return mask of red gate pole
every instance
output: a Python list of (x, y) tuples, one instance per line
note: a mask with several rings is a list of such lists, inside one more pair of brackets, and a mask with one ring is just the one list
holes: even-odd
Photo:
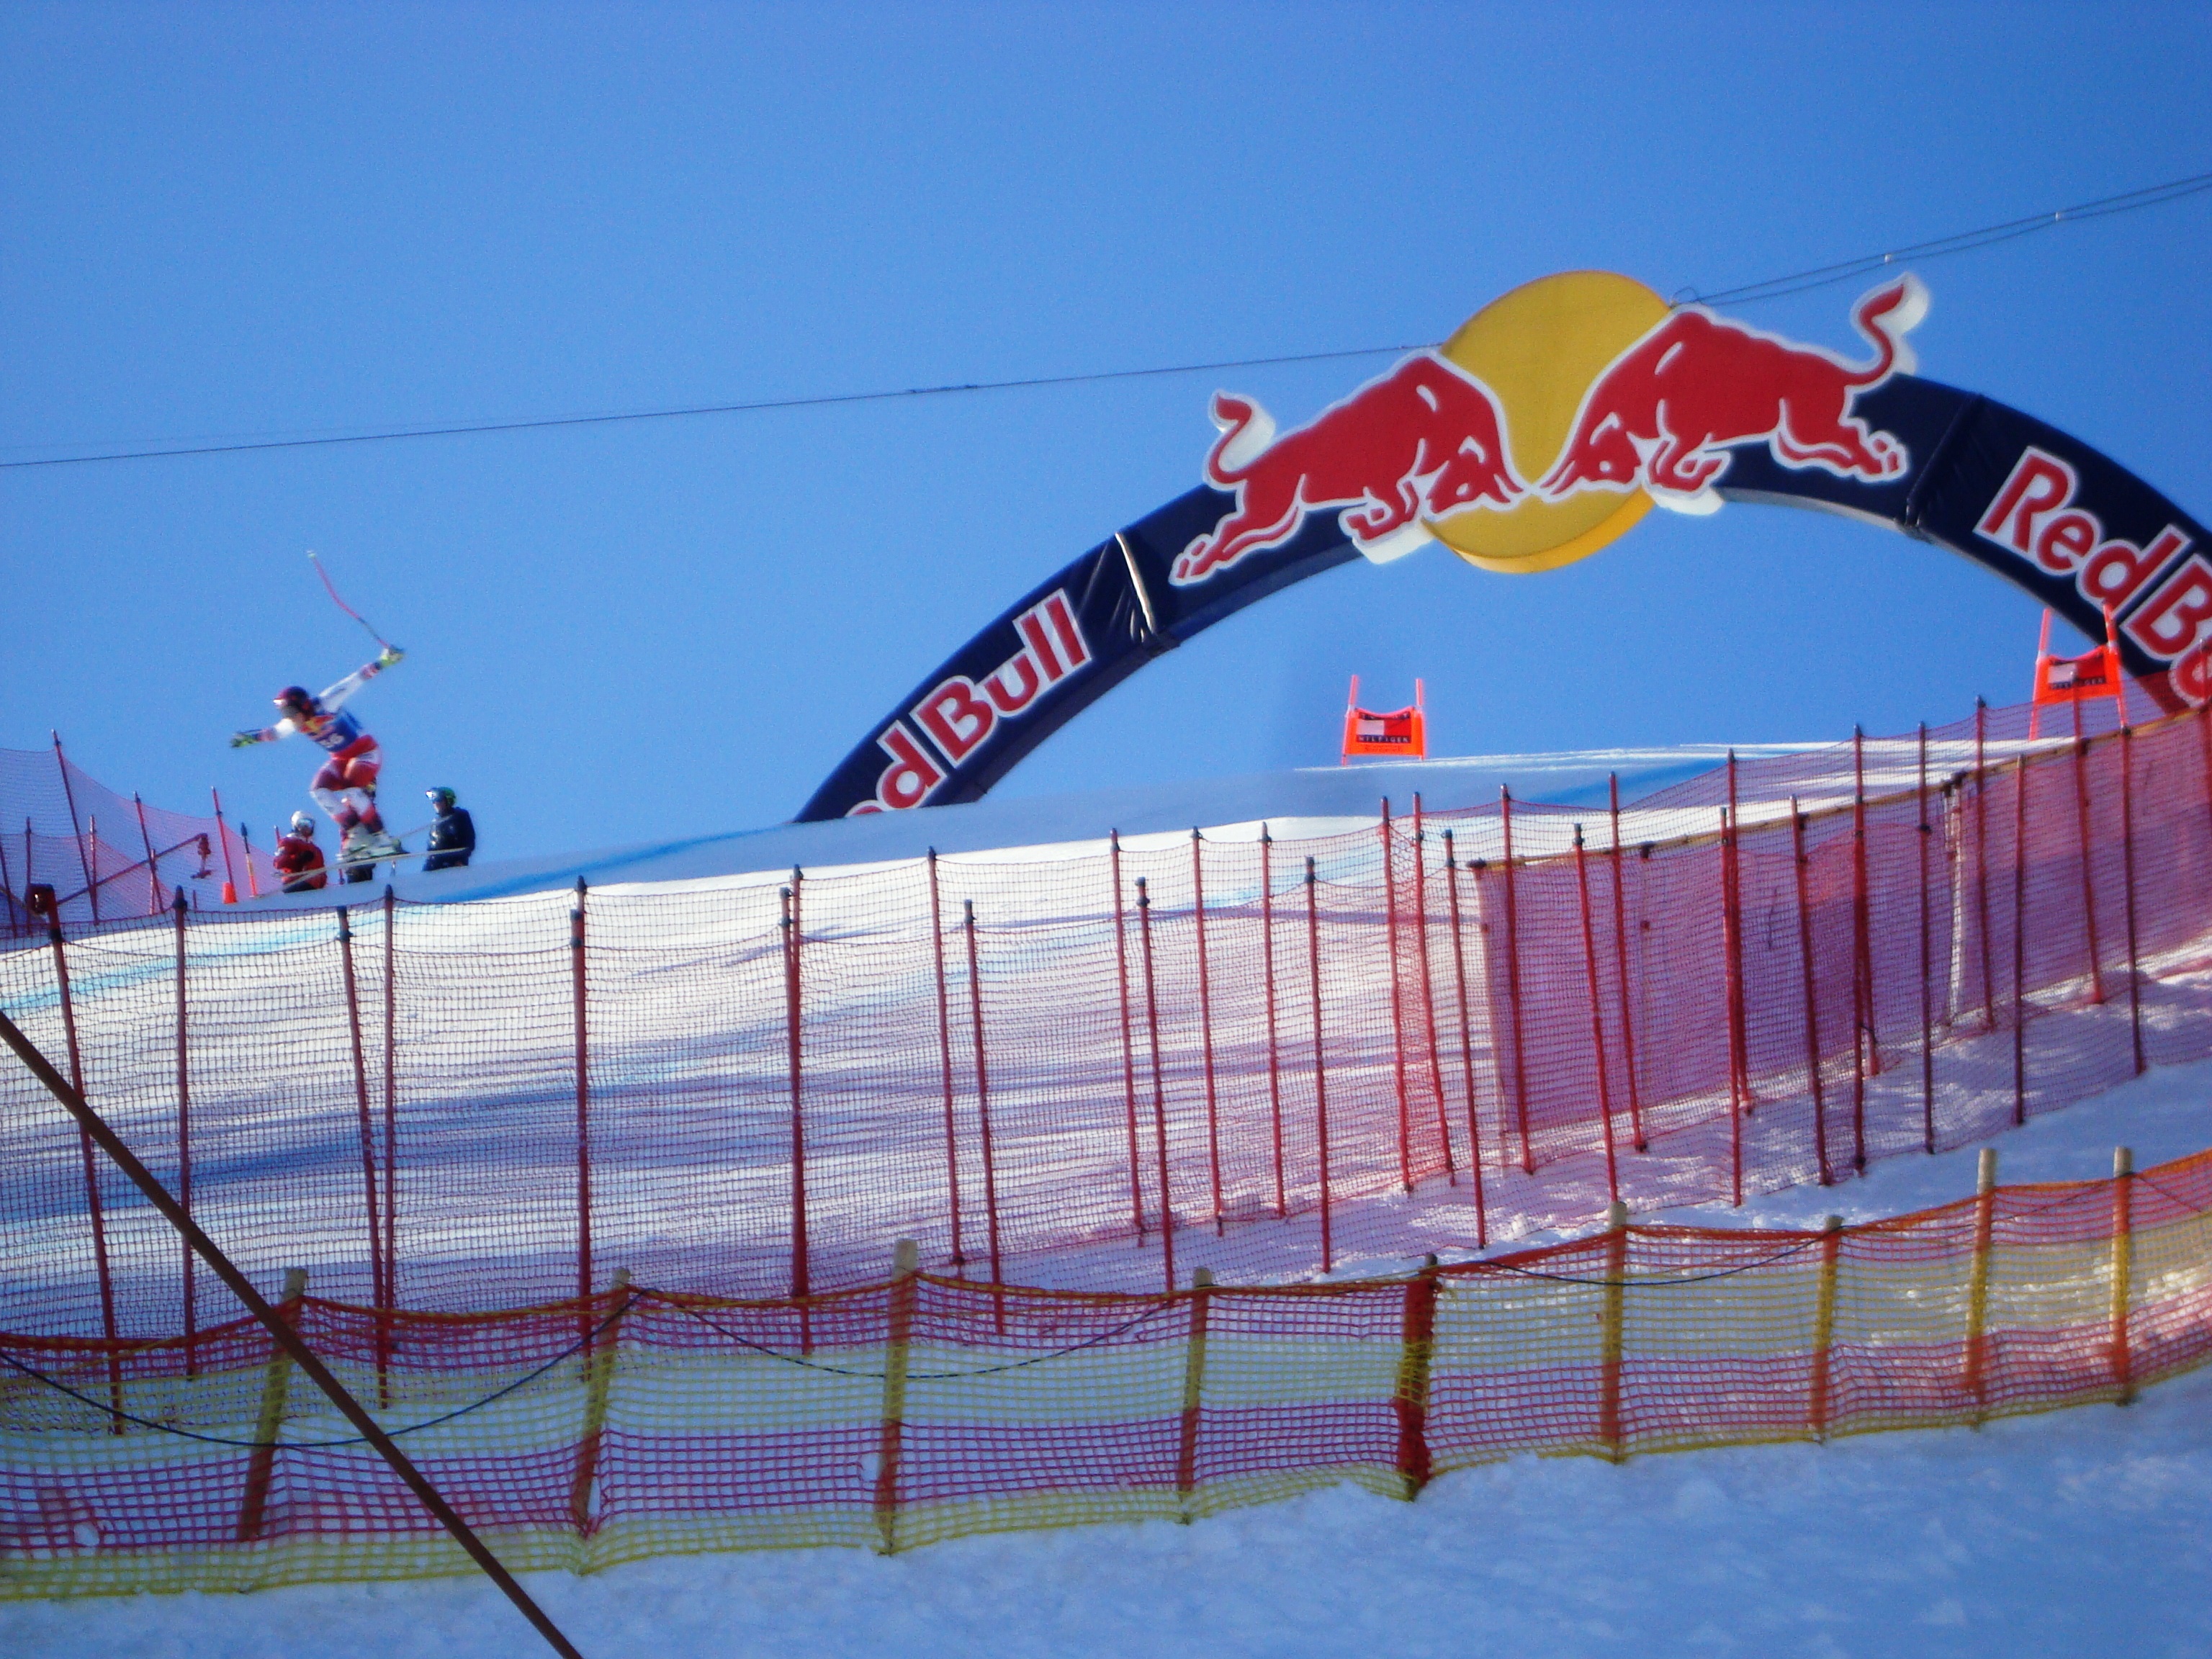
[(1202, 863), (1202, 836), (1194, 825), (1191, 840), (1194, 921), (1203, 1064), (1213, 1220), (1218, 1237), (1224, 1231), (1224, 1212), (1214, 1048), (1211, 1016), (1210, 981), (1207, 957)]
[(1389, 799), (1382, 798), (1379, 830), (1383, 857), (1387, 951), (1390, 984), (1389, 1000), (1394, 1053), (1394, 1075), (1397, 1115), (1397, 1145), (1401, 1187), (1407, 1193), (1413, 1189), (1410, 1152), (1410, 1117), (1400, 976), (1395, 850)]
[(965, 1267), (962, 1237), (954, 1086), (950, 1043), (949, 994), (945, 970), (937, 850), (928, 849), (927, 862), (938, 1015), (950, 1229), (951, 1238), (951, 1262), (957, 1273)]
[(1594, 930), (1589, 900), (1583, 826), (1576, 824), (1573, 846), (1584, 955), (1596, 1084), (1610, 1202), (1620, 1201), (1615, 1139), (1611, 1109)]
[(587, 1012), (586, 920), (586, 883), (579, 876), (570, 919), (572, 1007), (576, 1123), (577, 1297), (579, 1326), (587, 1343), (592, 1328), (592, 1205), (589, 1115), (590, 1097)]
[(1121, 1030), (1130, 1192), (1133, 1228), (1139, 1241), (1146, 1232), (1139, 1146), (1132, 1014), (1121, 872), (1121, 850), (1117, 830), (1109, 831), (1109, 856), (1114, 898), (1117, 974)]
[(2132, 727), (2124, 722), (2120, 734), (2123, 852), (2130, 1026), (2135, 1073), (2141, 1076), (2148, 1068), (2141, 1022), (2139, 956), (2132, 803)]
[(1325, 1274), (1333, 1269), (1333, 1251), (1328, 1130), (1322, 1026), (1316, 862), (1310, 855), (1305, 861), (1305, 875), (1316, 1118), (1316, 1140), (1320, 1197), (1322, 1268)]
[(1989, 897), (1985, 740), (1987, 709), (1985, 700), (1978, 696), (1975, 719), (1974, 814), (1977, 844), (1976, 868), (1977, 899), (1981, 948), (1985, 1034), (1998, 1030), (1995, 1011), (1995, 972)]
[(2089, 745), (2081, 731), (2080, 701), (2076, 699), (2071, 702), (2074, 726), (2074, 776), (2081, 875), (2084, 923), (2088, 957), (2091, 1006), (2100, 1006), (2106, 1001), (2095, 913), (2093, 859), (2094, 845), (2087, 778), (2087, 760)]
[(57, 766), (70, 817), (90, 903), (92, 921), (95, 926), (100, 921), (97, 884), (93, 873), (94, 861), (88, 853), (86, 841), (77, 813), (67, 763), (58, 732), (51, 732)]
[[(965, 933), (975, 1073), (977, 1115), (987, 1205), (987, 1231), (992, 1285), (1003, 1285), (1000, 1234), (995, 1181), (995, 1165), (989, 1113), (988, 1083), (976, 927), (973, 900), (963, 901)], [(1002, 1296), (996, 1298), (999, 1329), (1005, 1329), (1005, 1304)]]
[(1419, 959), (1421, 988), (1429, 1056), (1429, 1077), (1435, 1098), (1439, 1134), (1449, 1184), (1456, 1185), (1456, 1172), (1442, 1080), (1442, 1066), (1437, 1025), (1432, 966), (1431, 963), (1427, 933), (1428, 900), (1425, 870), (1425, 836), (1422, 800), (1418, 792), (1413, 795), (1414, 816), (1413, 850), (1415, 908), (1415, 941)]
[(1854, 726), (1855, 783), (1853, 803), (1853, 1140), (1855, 1169), (1863, 1172), (1866, 1164), (1865, 1139), (1866, 1082), (1869, 1075), (1879, 1075), (1882, 1068), (1875, 1024), (1870, 929), (1862, 732)]
[[(82, 1121), (78, 1125), (90, 1231), (94, 1245), (97, 1281), (100, 1297), (103, 1333), (109, 1346), (108, 1359), (112, 1433), (125, 1433), (119, 1337), (111, 1265), (93, 1138), (88, 1128)], [(82, 1097), (86, 1090), (63, 931), (57, 908), (48, 915), (50, 945), (53, 959), (71, 1085)]]
[[(372, 1281), (372, 1301), (381, 1332), (384, 1315), (389, 1310), (382, 1245), (374, 1127), (370, 1106), (352, 933), (348, 907), (339, 906), (337, 912), (337, 936), (349, 1024), (349, 1049), (353, 1069)], [(380, 1343), (379, 1366), (380, 1376), (386, 1369)]]
[(146, 854), (146, 867), (149, 872), (149, 906), (147, 915), (157, 915), (165, 907), (157, 860), (150, 842), (150, 835), (141, 797), (134, 792), (133, 801)]
[(1808, 894), (1808, 857), (1805, 848), (1806, 818), (1795, 796), (1790, 799), (1797, 929), (1800, 946), (1808, 1073), (1813, 1103), (1820, 1185), (1832, 1185), (1833, 1179), (1826, 1142), (1821, 1048), (1820, 1038), (1816, 982)]
[(1160, 1184), (1162, 1237), (1166, 1292), (1171, 1295), (1176, 1290), (1173, 1234), (1175, 1223), (1170, 1178), (1170, 1162), (1165, 1117), (1164, 1071), (1161, 1055), (1147, 878), (1139, 877), (1135, 882), (1147, 1019), (1158, 1177)]
[(1279, 1050), (1279, 1033), (1272, 900), (1272, 838), (1264, 823), (1261, 833), (1262, 949), (1266, 1001), (1266, 1019), (1272, 1149), (1279, 1219), (1286, 1218), (1287, 1210)]
[(1923, 1108), (1923, 1150), (1931, 1154), (1935, 1152), (1933, 1066), (1932, 1050), (1929, 852), (1933, 832), (1928, 811), (1927, 726), (1924, 720), (1919, 724), (1916, 797), (1917, 811), (1918, 913), (1922, 1091)]
[(788, 1093), (791, 1110), (791, 1295), (795, 1300), (810, 1295), (805, 1127), (803, 1107), (802, 993), (798, 883), (799, 873), (795, 868), (793, 884), (780, 889), (780, 921), (785, 980)]
[(1728, 1025), (1728, 1069), (1733, 1204), (1741, 1206), (1742, 1188), (1742, 1127), (1747, 1090), (1743, 1075), (1746, 1048), (1742, 1039), (1743, 1004), (1740, 995), (1740, 963), (1737, 941), (1740, 927), (1734, 872), (1734, 841), (1733, 814), (1727, 807), (1721, 808), (1720, 881), (1723, 928), (1723, 964)]
[(1443, 837), (1463, 1075), (1470, 1139), (1470, 1168), (1473, 1176), (1478, 1234), (1478, 1248), (1487, 1248), (1486, 1220), (1471, 1036), (1471, 1024), (1462, 938), (1462, 910), (1453, 831), (1445, 830)]
[(2026, 765), (2028, 758), (2024, 752), (2014, 760), (2014, 1124), (2025, 1124), (2025, 929), (2027, 854)]
[[(191, 1212), (189, 1069), (187, 1030), (186, 946), (187, 902), (181, 890), (173, 896), (173, 910), (174, 929), (177, 1114), (179, 1175), (177, 1200), (188, 1221)], [(197, 1315), (194, 1256), (188, 1243), (183, 1255), (182, 1294), (186, 1376), (197, 1376)]]
[(1629, 936), (1626, 927), (1625, 867), (1622, 859), (1620, 811), (1617, 773), (1608, 773), (1611, 863), (1618, 988), (1628, 1089), (1632, 1146), (1639, 1153), (1649, 1149), (1641, 1114), (1640, 1085), (1636, 1055), (1629, 964)]
[(1529, 1124), (1523, 1037), (1515, 872), (1511, 834), (1511, 798), (1509, 787), (1501, 787), (1502, 857), (1504, 892), (1504, 923), (1507, 938), (1508, 982), (1516, 1114), (1524, 1174), (1534, 1176), (1534, 1164)]

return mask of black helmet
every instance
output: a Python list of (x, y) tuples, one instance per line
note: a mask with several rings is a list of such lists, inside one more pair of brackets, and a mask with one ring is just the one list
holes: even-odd
[(434, 808), (441, 813), (451, 810), (457, 803), (458, 797), (455, 791), (449, 787), (441, 786), (429, 788), (425, 791), (426, 795)]
[(291, 710), (312, 711), (315, 706), (315, 699), (305, 688), (298, 685), (288, 685), (276, 694), (273, 702), (282, 709)]

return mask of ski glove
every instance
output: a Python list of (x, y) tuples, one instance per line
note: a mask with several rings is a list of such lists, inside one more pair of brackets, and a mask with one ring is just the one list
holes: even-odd
[(240, 748), (252, 745), (262, 741), (260, 732), (242, 730), (234, 733), (230, 741), (230, 747)]
[(375, 660), (379, 669), (385, 669), (396, 665), (403, 659), (404, 653), (396, 647), (386, 645)]

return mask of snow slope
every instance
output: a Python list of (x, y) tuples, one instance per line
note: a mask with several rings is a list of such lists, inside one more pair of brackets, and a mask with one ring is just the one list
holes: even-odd
[[(735, 1655), (1086, 1656), (1594, 1656), (1616, 1653), (1845, 1656), (2197, 1655), (2212, 1646), (2212, 1370), (2154, 1389), (2129, 1409), (2096, 1407), (1959, 1430), (1647, 1457), (1618, 1468), (1591, 1459), (1522, 1459), (1441, 1478), (1412, 1506), (1346, 1487), (1182, 1527), (1165, 1522), (965, 1540), (889, 1559), (836, 1550), (653, 1560), (585, 1578), (537, 1574), (531, 1587), (590, 1659), (708, 1659)], [(489, 1585), (452, 1581), (60, 1603), (0, 1603), (0, 1652), (76, 1659), (335, 1659), (367, 1653), (522, 1659), (546, 1650)], [(2142, 1167), (2212, 1143), (2212, 1063), (2163, 1070), (2002, 1138), (2002, 1177), (2011, 1182), (2108, 1174), (2112, 1145), (2130, 1144)], [(1906, 1211), (1971, 1191), (1974, 1149), (1887, 1161), (1845, 1187), (1771, 1194), (1743, 1208), (1674, 1212), (1709, 1223), (1798, 1226), (1832, 1210), (1855, 1219)]]

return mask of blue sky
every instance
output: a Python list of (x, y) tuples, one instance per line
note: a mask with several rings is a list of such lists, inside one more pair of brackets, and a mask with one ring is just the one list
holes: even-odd
[[(568, 414), (1070, 373), (1437, 339), (1498, 292), (1563, 267), (1618, 268), (1662, 291), (1719, 288), (2212, 167), (2212, 10), (1839, 7), (132, 7), (15, 5), (0, 19), (0, 460), (106, 444)], [(58, 726), (80, 764), (154, 801), (201, 811), (210, 783), (258, 826), (302, 803), (307, 754), (224, 747), (285, 682), (327, 683), (372, 648), (324, 597), (302, 553), (318, 548), (352, 600), (411, 654), (359, 705), (386, 744), (395, 822), (413, 823), (421, 786), (451, 782), (477, 811), (489, 854), (553, 851), (780, 821), (923, 673), (1035, 579), (1198, 481), (1217, 381), (1301, 420), (1381, 367), (1380, 359), (789, 413), (0, 473), (0, 745), (35, 748)], [(1244, 612), (1108, 696), (1000, 786), (1027, 793), (1330, 762), (1346, 675), (1392, 699), (1427, 679), (1434, 747), (1448, 752), (1892, 731), (2025, 695), (2037, 612), (2026, 598), (1950, 555), (1838, 520), (1738, 505), (1706, 521), (1661, 514), (1593, 560), (1539, 578), (1480, 575), (1436, 548), (1389, 568), (1346, 567)], [(2204, 516), (2212, 404), (2212, 197), (1923, 266), (1935, 307), (1915, 337), (1924, 374), (1987, 392), (2081, 435)], [(1849, 284), (1739, 313), (1855, 355)]]

